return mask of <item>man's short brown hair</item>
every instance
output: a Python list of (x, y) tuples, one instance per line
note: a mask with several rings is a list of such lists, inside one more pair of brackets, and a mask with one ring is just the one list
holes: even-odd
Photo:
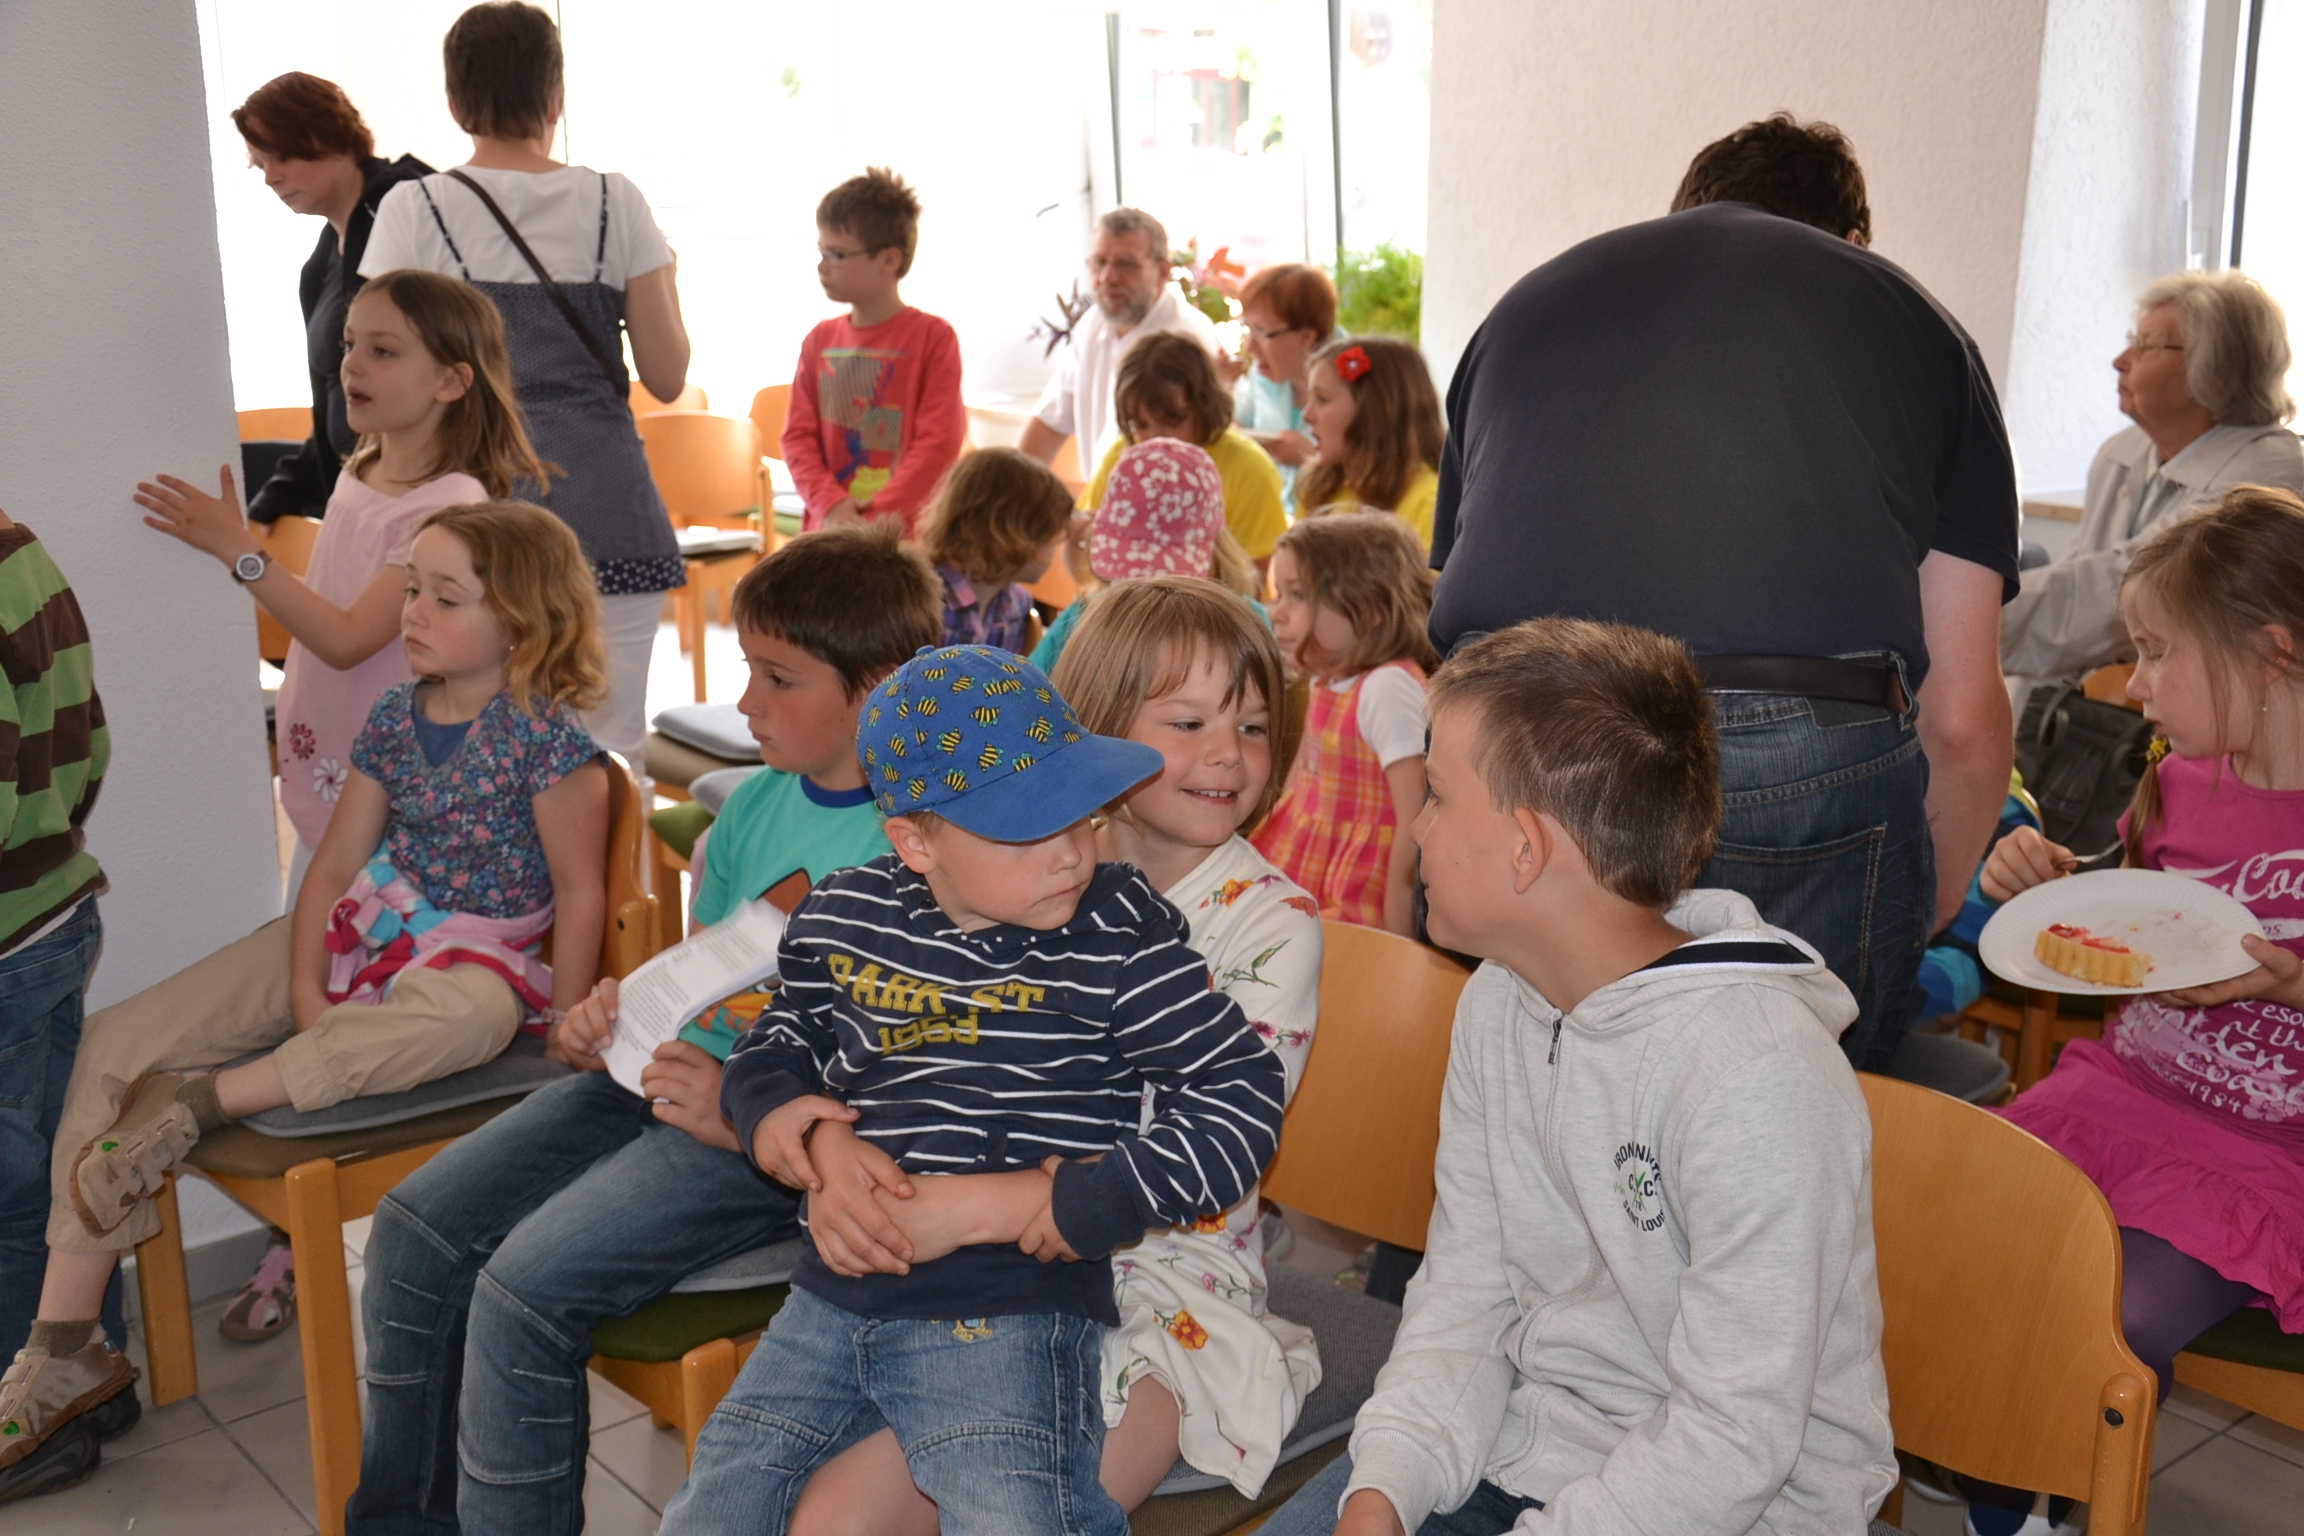
[(1568, 830), (1602, 887), (1626, 901), (1662, 911), (1692, 886), (1714, 849), (1722, 813), (1715, 714), (1688, 653), (1678, 641), (1626, 625), (1542, 617), (1487, 636), (1458, 651), (1433, 677), (1426, 693), (1430, 719), (1464, 706), (1479, 716), (1474, 755), (1497, 806), (1549, 814)]
[(1199, 447), (1211, 447), (1233, 423), (1233, 398), (1218, 376), (1212, 356), (1198, 340), (1180, 333), (1162, 332), (1141, 338), (1123, 354), (1115, 382), (1114, 405), (1120, 427), (1131, 442), (1135, 441), (1135, 422), (1140, 415), (1188, 424)]
[(452, 117), (465, 132), (480, 137), (527, 139), (539, 136), (555, 121), (562, 103), (564, 59), (558, 29), (546, 11), (518, 0), (490, 0), (464, 11), (447, 32), (443, 46), (447, 94)]
[(868, 524), (813, 532), (792, 539), (746, 574), (735, 588), (732, 609), (736, 626), (774, 636), (809, 653), (838, 672), (849, 699), (858, 698), (919, 651), (942, 640), (942, 587), (923, 554), (899, 545), (900, 519), (884, 519)]
[(1671, 204), (1672, 212), (1720, 201), (1749, 201), (1776, 215), (1805, 223), (1839, 237), (1854, 235), (1859, 245), (1871, 245), (1872, 223), (1863, 173), (1850, 141), (1836, 126), (1816, 120), (1803, 125), (1791, 113), (1780, 111), (1763, 120), (1748, 124), (1701, 150), (1693, 160)]
[(374, 154), (374, 136), (342, 89), (333, 82), (300, 71), (279, 75), (253, 91), (242, 105), (229, 115), (250, 149), (289, 160), (313, 161), (342, 156), (361, 163)]
[(820, 227), (844, 233), (859, 241), (866, 251), (898, 247), (903, 254), (897, 277), (908, 275), (916, 249), (921, 205), (915, 192), (892, 169), (872, 166), (862, 175), (843, 182), (826, 194), (817, 207), (816, 218)]

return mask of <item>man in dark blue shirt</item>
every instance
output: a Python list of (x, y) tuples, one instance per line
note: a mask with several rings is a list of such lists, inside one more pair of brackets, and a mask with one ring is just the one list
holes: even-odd
[(1497, 305), (1465, 351), (1453, 381), (1433, 545), (1439, 576), (1431, 632), (1441, 651), (1527, 618), (1558, 614), (1632, 624), (1680, 637), (1695, 654), (1720, 711), (1725, 825), (1701, 883), (1744, 891), (1767, 919), (1816, 945), (1863, 1010), (1842, 1044), (1858, 1067), (1886, 1068), (1907, 1031), (1926, 938), (1956, 912), (2006, 793), (2012, 736), (1997, 658), (1998, 606), (2016, 591), (2018, 510), (2011, 458), (1993, 387), (1971, 339), (1914, 279), (1867, 248), (1871, 225), (1860, 166), (1837, 130), (1779, 114), (1704, 149), (1665, 218), (1591, 238), (1528, 274)]

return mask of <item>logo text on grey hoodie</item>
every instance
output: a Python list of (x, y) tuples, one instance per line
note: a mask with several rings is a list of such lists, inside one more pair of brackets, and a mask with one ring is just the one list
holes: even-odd
[(1627, 1142), (1618, 1149), (1614, 1161), (1619, 1192), (1625, 1212), (1639, 1230), (1649, 1232), (1659, 1229), (1665, 1220), (1665, 1209), (1661, 1194), (1661, 1169), (1657, 1158), (1643, 1142)]

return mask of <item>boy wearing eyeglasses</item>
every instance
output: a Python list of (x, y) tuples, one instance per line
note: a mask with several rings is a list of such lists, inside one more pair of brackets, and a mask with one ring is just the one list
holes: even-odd
[(803, 342), (782, 437), (782, 455), (805, 505), (805, 530), (888, 517), (898, 518), (910, 538), (934, 488), (961, 452), (966, 433), (958, 339), (950, 323), (905, 304), (899, 290), (916, 250), (920, 204), (914, 191), (891, 170), (875, 167), (826, 193), (817, 210), (819, 279), (827, 298), (849, 305), (849, 312), (817, 324)]

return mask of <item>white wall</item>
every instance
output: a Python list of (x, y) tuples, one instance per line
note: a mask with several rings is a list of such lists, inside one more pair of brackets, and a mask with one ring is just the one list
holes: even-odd
[(93, 635), (97, 682), (112, 729), (113, 764), (91, 819), (91, 843), (114, 887), (104, 904), (108, 937), (91, 998), (99, 1005), (158, 980), (281, 909), (251, 605), (218, 564), (142, 527), (129, 496), (135, 482), (163, 469), (206, 480), (237, 454), (193, 0), (9, 0), (0, 9), (0, 266), (8, 278), (8, 313), (0, 329), (0, 505), (40, 535), (75, 585)]
[(2184, 263), (2184, 200), (2190, 193), (2204, 0), (1750, 0), (1702, 7), (1645, 0), (1596, 7), (1569, 0), (1439, 0), (1434, 47), (1432, 208), (1425, 305), (1425, 346), (1444, 384), (1464, 343), (1497, 297), (1526, 271), (1587, 236), (1663, 213), (1693, 152), (1737, 125), (1781, 108), (1834, 122), (1849, 134), (1865, 166), (1877, 249), (1916, 275), (1974, 336), (2001, 392), (2027, 493), (2077, 488), (2096, 445), (2119, 425), (2108, 369), (2143, 283)]
[(1779, 108), (1834, 122), (1849, 134), (1865, 166), (1877, 249), (1917, 275), (1972, 331), (1996, 377), (2003, 377), (2017, 291), (2017, 264), (2045, 0), (1950, 0), (1922, 7), (1897, 0), (1759, 0), (1700, 6), (1649, 0), (1597, 6), (1574, 0), (1441, 0), (1435, 19), (1431, 247), (1426, 259), (1425, 344), (1443, 381), (1470, 333), (1498, 296), (1527, 270), (1592, 234), (1664, 213), (1693, 153), (1711, 139)]
[(2078, 490), (2097, 445), (2128, 422), (2117, 411), (2111, 359), (2122, 347), (2136, 295), (2154, 278), (2186, 265), (2185, 200), (2190, 194), (2204, 18), (2203, 0), (2049, 0), (2009, 365), (1997, 378), (2027, 491)]

